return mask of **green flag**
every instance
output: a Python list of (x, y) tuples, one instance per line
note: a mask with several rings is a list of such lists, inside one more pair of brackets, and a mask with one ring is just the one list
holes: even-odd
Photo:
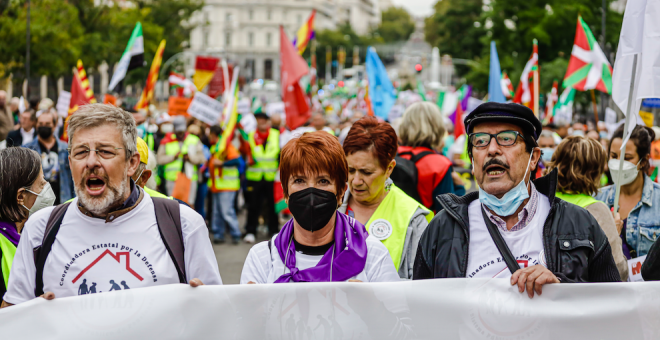
[(124, 52), (120, 60), (109, 84), (108, 91), (111, 92), (121, 80), (123, 80), (127, 72), (133, 69), (144, 66), (144, 44), (143, 40), (142, 27), (140, 22), (137, 22)]

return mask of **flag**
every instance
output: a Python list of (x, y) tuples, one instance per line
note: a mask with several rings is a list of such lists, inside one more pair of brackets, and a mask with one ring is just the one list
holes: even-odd
[(218, 67), (215, 72), (208, 85), (208, 95), (213, 98), (217, 98), (218, 96), (222, 95), (229, 90), (230, 86), (230, 81), (229, 77), (233, 74), (234, 65), (228, 65), (223, 58), (221, 61), (221, 67)]
[(488, 101), (493, 102), (501, 103), (505, 103), (506, 99), (502, 89), (501, 81), (502, 77), (501, 69), (495, 41), (491, 41), (490, 65), (489, 82), (488, 91), (489, 89), (489, 96)]
[(302, 89), (299, 83), (300, 78), (310, 72), (306, 62), (297, 52), (284, 31), (283, 26), (280, 26), (280, 49), (281, 71), (281, 83), (282, 97), (285, 104), (286, 122), (288, 127), (292, 130), (296, 129), (307, 121), (311, 115), (309, 105)]
[[(642, 99), (660, 97), (660, 87), (655, 79), (660, 79), (660, 70), (657, 66), (657, 60), (660, 60), (660, 29), (657, 24), (656, 14), (660, 12), (660, 4), (656, 1), (639, 0), (627, 2), (613, 72), (612, 99), (625, 115), (631, 114), (628, 112), (629, 91), (634, 77), (633, 102), (630, 109), (633, 114), (629, 117), (628, 131), (622, 145), (626, 144), (628, 137), (637, 124), (643, 121), (639, 115)], [(633, 75), (633, 63), (636, 55), (637, 61), (635, 73)]]
[(563, 125), (572, 123), (573, 109), (573, 104), (576, 91), (573, 87), (568, 87), (563, 91), (553, 109), (552, 116), (553, 122)]
[(82, 84), (80, 77), (78, 72), (75, 72), (72, 82), (71, 89), (71, 97), (69, 105), (68, 116), (65, 121), (63, 130), (63, 134), (61, 138), (62, 141), (68, 141), (68, 122), (70, 118), (80, 106), (91, 103), (90, 99), (87, 95)]
[(515, 94), (513, 86), (506, 72), (505, 71), (502, 75), (501, 82), (501, 88), (504, 95), (506, 99), (510, 99), (514, 97)]
[(237, 122), (238, 122), (238, 97), (239, 93), (237, 83), (239, 67), (234, 68), (234, 73), (232, 77), (231, 94), (226, 110), (225, 119), (223, 123), (223, 132), (218, 145), (219, 154), (221, 154), (225, 151), (227, 146), (233, 139), (234, 134)]
[(442, 113), (443, 105), (446, 93), (445, 91), (439, 91), (437, 97), (436, 104), (441, 111)]
[(263, 110), (263, 105), (261, 100), (255, 96), (254, 98), (253, 96), (251, 107), (251, 111), (253, 114), (264, 113), (265, 113), (264, 108)]
[(145, 87), (139, 101), (135, 106), (135, 110), (147, 108), (153, 98), (154, 90), (156, 82), (157, 82), (165, 46), (167, 40), (163, 39), (160, 44), (157, 50), (152, 63)]
[(142, 31), (142, 26), (140, 22), (137, 22), (124, 52), (119, 62), (118, 63), (111, 80), (108, 88), (108, 92), (112, 92), (118, 83), (123, 80), (127, 72), (138, 67), (142, 67), (144, 63), (144, 47)]
[(202, 56), (197, 56), (195, 64), (195, 72), (193, 75), (192, 80), (198, 91), (200, 91), (209, 84), (217, 68), (218, 62), (220, 61), (218, 58)]
[[(534, 74), (538, 69), (538, 46), (535, 38), (533, 46), (533, 51), (532, 55), (526, 64), (522, 73), (519, 84), (512, 102), (524, 105), (533, 110), (535, 106), (534, 100), (536, 96), (535, 93), (539, 90), (534, 88)], [(534, 113), (538, 116), (538, 111)]]
[(19, 106), (19, 113), (23, 113), (26, 109), (25, 100), (23, 96), (20, 97)]
[(423, 101), (426, 101), (426, 94), (425, 96), (426, 91), (424, 86), (421, 80), (419, 78), (417, 81), (417, 90)]
[(550, 93), (548, 93), (546, 101), (546, 106), (545, 115), (543, 121), (544, 125), (552, 122), (554, 107), (558, 100), (558, 83), (556, 80), (553, 82), (553, 86)]
[(293, 45), (297, 50), (299, 55), (302, 55), (310, 41), (315, 38), (314, 22), (316, 11), (317, 10), (313, 10), (308, 19), (299, 29), (293, 41)]
[(97, 103), (93, 93), (92, 89), (90, 89), (89, 82), (82, 62), (79, 58), (77, 65), (78, 76), (80, 80), (80, 84), (88, 104), (89, 103)]
[(175, 72), (170, 72), (170, 75), (168, 79), (169, 84), (171, 89), (175, 89), (179, 92), (179, 97), (188, 96), (194, 93), (197, 89), (193, 82), (182, 75)]
[(454, 134), (455, 140), (459, 138), (461, 135), (465, 134), (465, 128), (463, 119), (463, 115), (464, 111), (463, 112), (461, 103), (457, 104), (454, 120)]
[(607, 58), (600, 47), (588, 25), (584, 21), (580, 15), (578, 19), (575, 39), (566, 75), (563, 82), (563, 87), (572, 87), (580, 91), (585, 91), (595, 89), (611, 95), (612, 87), (612, 68)]
[(392, 83), (382, 62), (373, 47), (368, 47), (366, 58), (366, 67), (368, 79), (369, 97), (371, 103), (371, 107), (375, 115), (383, 119), (387, 119), (390, 110), (396, 100)]

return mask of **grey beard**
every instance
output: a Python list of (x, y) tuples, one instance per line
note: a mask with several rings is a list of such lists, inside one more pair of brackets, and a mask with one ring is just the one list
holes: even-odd
[(118, 188), (115, 188), (106, 183), (106, 189), (109, 191), (102, 197), (96, 198), (90, 197), (84, 189), (84, 184), (79, 186), (74, 186), (74, 189), (79, 199), (80, 205), (91, 213), (96, 216), (105, 216), (109, 213), (111, 209), (122, 204), (124, 200), (124, 196), (127, 190), (130, 190), (130, 182), (127, 176), (126, 179)]

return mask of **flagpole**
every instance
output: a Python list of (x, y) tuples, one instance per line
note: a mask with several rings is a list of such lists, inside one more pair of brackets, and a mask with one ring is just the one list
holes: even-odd
[[(623, 141), (627, 140), (628, 129), (632, 112), (631, 113), (632, 108), (635, 83), (638, 54), (635, 54), (633, 60), (632, 75), (629, 93), (628, 102), (627, 112), (624, 125), (624, 135), (622, 139)], [(624, 143), (621, 148), (621, 152), (619, 158), (619, 169), (615, 183), (616, 187), (614, 203), (613, 208), (613, 212), (616, 214), (618, 211), (621, 186), (621, 174), (623, 170), (623, 161), (625, 158), (626, 144)]]
[(597, 132), (600, 132), (597, 124), (599, 120), (597, 104), (594, 91), (593, 88), (591, 91), (590, 89), (593, 106), (593, 107), (595, 118), (595, 128)]
[(538, 119), (539, 115), (540, 117), (539, 110), (539, 90), (540, 92), (539, 83), (539, 78), (538, 65), (537, 67), (533, 74), (534, 80), (534, 99), (533, 97), (534, 103), (534, 113)]

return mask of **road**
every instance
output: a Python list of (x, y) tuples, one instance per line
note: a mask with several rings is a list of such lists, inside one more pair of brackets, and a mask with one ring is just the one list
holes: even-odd
[[(249, 251), (253, 244), (248, 244), (241, 241), (237, 246), (229, 242), (219, 245), (213, 245), (214, 250), (218, 263), (218, 265), (223, 284), (238, 284), (240, 281), (240, 277), (244, 262), (247, 256)], [(267, 240), (267, 236), (265, 226), (260, 226), (258, 229), (257, 242)], [(242, 231), (244, 229), (246, 214), (245, 209), (239, 213), (239, 225)], [(227, 233), (226, 240), (232, 240)]]

